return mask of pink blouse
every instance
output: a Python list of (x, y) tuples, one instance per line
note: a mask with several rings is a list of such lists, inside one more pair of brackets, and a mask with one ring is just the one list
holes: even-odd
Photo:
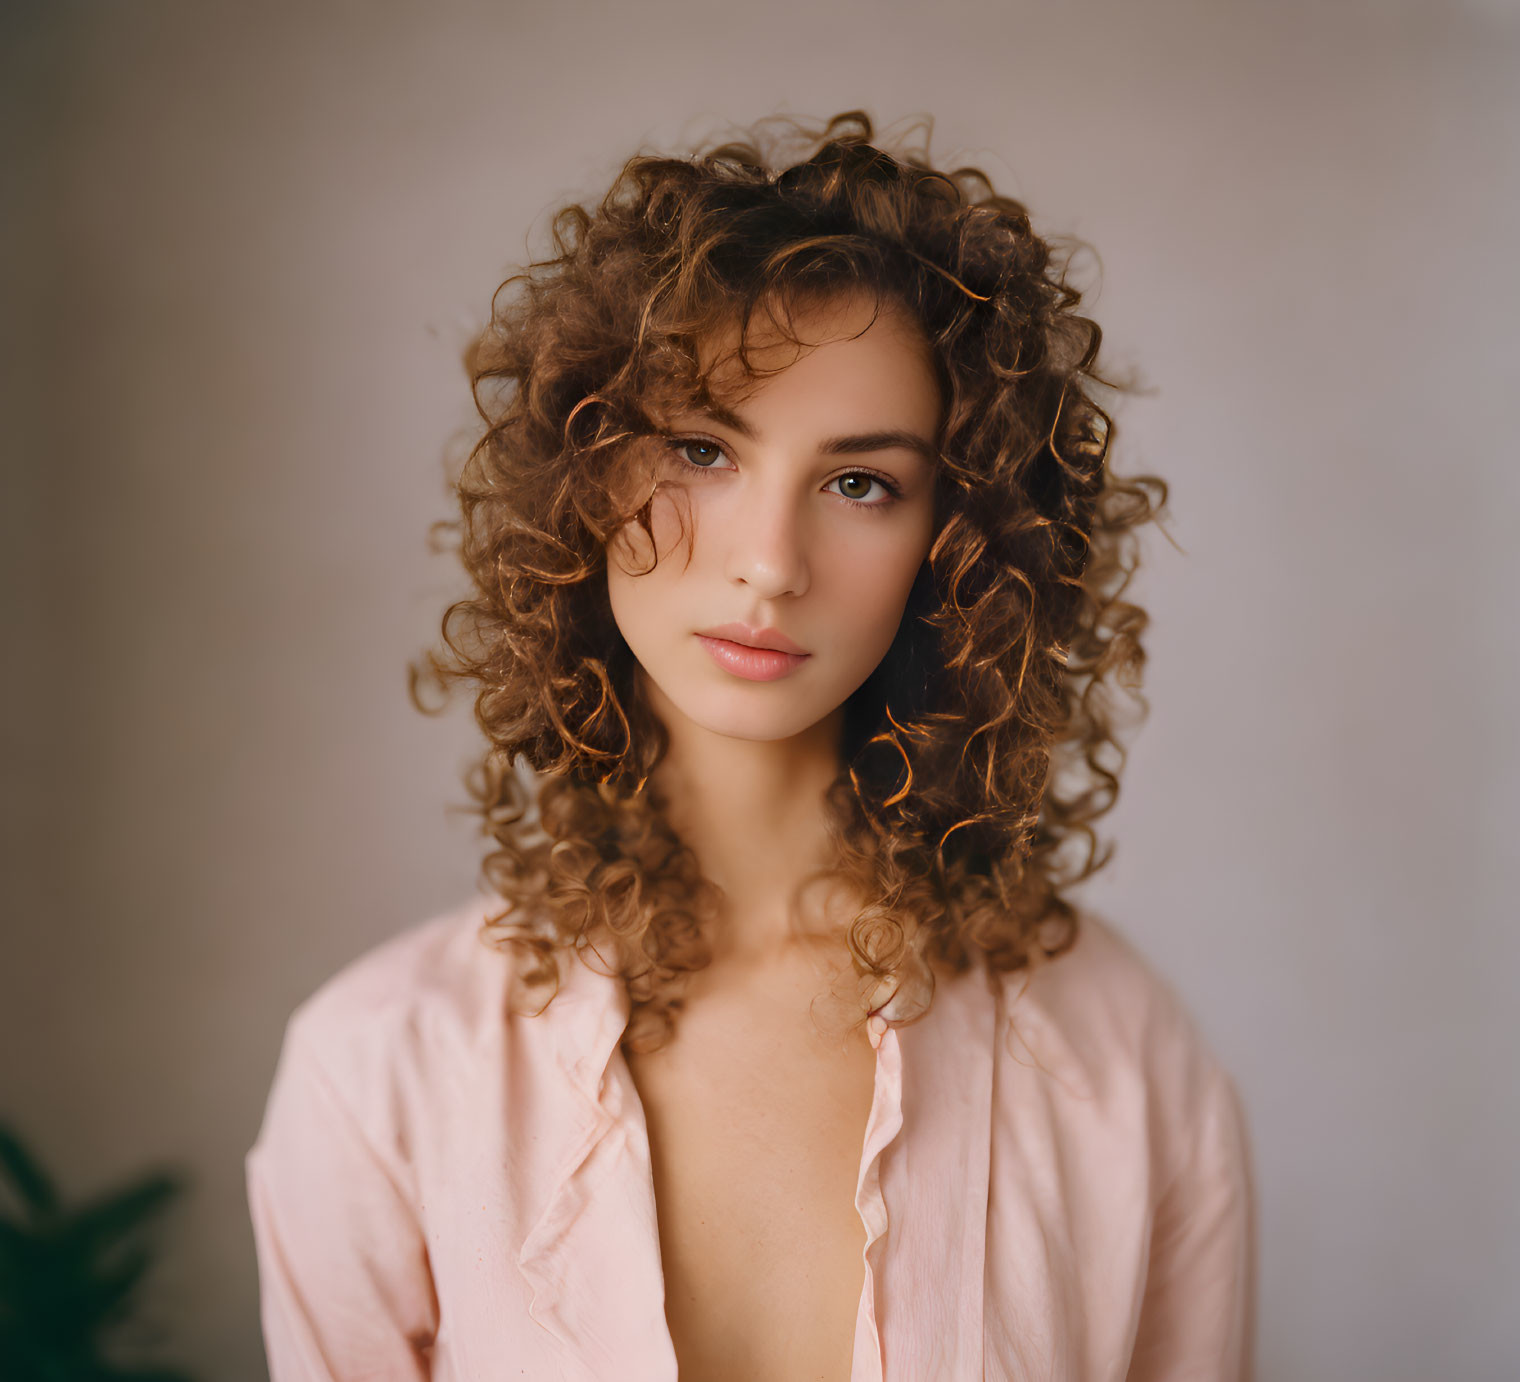
[[(623, 985), (570, 958), (558, 996), (539, 1017), (506, 1013), (509, 957), (486, 946), (476, 933), (493, 900), (480, 897), (372, 949), (322, 986), (290, 1019), (261, 1130), (245, 1164), (258, 1255), (263, 1333), (273, 1382), (355, 1379), (676, 1381), (677, 1363), (664, 1312), (658, 1225), (644, 1112), (618, 1043), (629, 1012)], [(927, 1017), (874, 1038), (877, 1071), (854, 1200), (867, 1234), (850, 1382), (998, 1379), (1244, 1381), (1252, 1376), (1256, 1215), (1247, 1127), (1234, 1086), (1173, 994), (1114, 928), (1087, 913), (1074, 949), (1034, 973), (994, 976), (982, 965), (939, 987)]]

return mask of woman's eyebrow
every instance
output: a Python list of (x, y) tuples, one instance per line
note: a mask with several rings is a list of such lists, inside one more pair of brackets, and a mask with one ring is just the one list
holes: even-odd
[[(913, 451), (931, 463), (938, 460), (938, 451), (932, 443), (910, 430), (898, 428), (888, 428), (865, 433), (838, 436), (825, 439), (819, 446), (820, 454), (837, 455), (861, 454), (897, 448)], [(756, 440), (757, 432), (741, 415), (720, 404), (714, 404), (701, 410), (711, 420), (729, 428), (751, 441)]]

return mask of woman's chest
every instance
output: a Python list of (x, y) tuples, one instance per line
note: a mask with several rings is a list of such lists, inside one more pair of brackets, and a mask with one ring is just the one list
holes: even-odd
[(1006, 1030), (982, 988), (946, 982), (925, 1021), (889, 1031), (878, 1053), (860, 1033), (833, 1056), (810, 1043), (805, 1003), (787, 1015), (781, 1000), (686, 1011), (664, 1061), (618, 1049), (624, 1019), (610, 986), (586, 978), (493, 1049), (438, 1041), (397, 1097), (440, 1310), (433, 1377), (488, 1382), (523, 1376), (661, 1382), (710, 1378), (846, 1378), (852, 1341), (855, 1382), (918, 1382), (929, 1377), (1122, 1377), (1153, 1208), (1146, 1152), (1154, 1112), (1132, 1079), (1085, 1080), (1043, 1040), (1035, 1054), (997, 1066)]
[(734, 1377), (848, 1379), (864, 1275), (865, 1230), (855, 1199), (864, 1136), (875, 1090), (875, 1054), (863, 1032), (827, 1039), (812, 1027), (805, 1005), (736, 999), (707, 1009), (695, 1006), (682, 1014), (677, 1036), (661, 1053), (627, 1057), (648, 1129), (669, 1328), (685, 1382)]

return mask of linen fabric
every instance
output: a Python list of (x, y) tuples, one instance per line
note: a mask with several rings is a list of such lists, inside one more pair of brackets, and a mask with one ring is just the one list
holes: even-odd
[[(512, 958), (485, 945), (478, 928), (499, 900), (481, 895), (374, 948), (327, 981), (290, 1017), (261, 1129), (245, 1163), (258, 1260), (262, 1326), (272, 1381), (557, 1379), (676, 1382), (678, 1366), (666, 1318), (648, 1133), (638, 1093), (618, 1045), (630, 1008), (621, 982), (566, 954), (558, 996), (537, 1016), (507, 1011)], [(1085, 911), (1074, 948), (1031, 972), (995, 975), (982, 964), (939, 986), (927, 1016), (874, 1037), (876, 1072), (855, 1197), (867, 1241), (850, 1382), (1009, 1379), (1072, 1382), (1250, 1382), (1254, 1339), (1256, 1214), (1247, 1122), (1234, 1084), (1171, 989), (1113, 925)]]

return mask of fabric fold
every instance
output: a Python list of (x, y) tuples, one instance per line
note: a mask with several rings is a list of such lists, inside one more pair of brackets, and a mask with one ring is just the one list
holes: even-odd
[(889, 1077), (900, 1102), (894, 1120), (911, 1131), (893, 1145), (885, 1145), (879, 1168), (879, 1193), (890, 1220), (874, 1283), (881, 1300), (878, 1323), (884, 1382), (979, 1379), (983, 1376), (984, 1301), (990, 1184), (996, 1000), (988, 972), (979, 964), (942, 982), (933, 1008), (923, 1019), (902, 1028)]
[(881, 1159), (887, 1147), (897, 1138), (903, 1126), (901, 1041), (897, 1029), (889, 1026), (883, 1034), (871, 1036), (877, 1059), (873, 1098), (863, 1145), (854, 1203), (868, 1233), (863, 1251), (865, 1273), (857, 1317), (851, 1382), (882, 1382), (884, 1366), (877, 1302), (877, 1280), (890, 1219), (881, 1183)]
[(554, 1053), (566, 1080), (579, 1094), (582, 1107), (575, 1135), (565, 1143), (559, 1174), (518, 1255), (518, 1266), (531, 1289), (528, 1315), (553, 1335), (561, 1347), (565, 1378), (592, 1381), (614, 1376), (633, 1382), (677, 1382), (677, 1362), (664, 1311), (664, 1284), (647, 1132), (635, 1086), (618, 1046), (630, 1009), (624, 985), (569, 956), (557, 1004), (564, 1004), (555, 1027)]

